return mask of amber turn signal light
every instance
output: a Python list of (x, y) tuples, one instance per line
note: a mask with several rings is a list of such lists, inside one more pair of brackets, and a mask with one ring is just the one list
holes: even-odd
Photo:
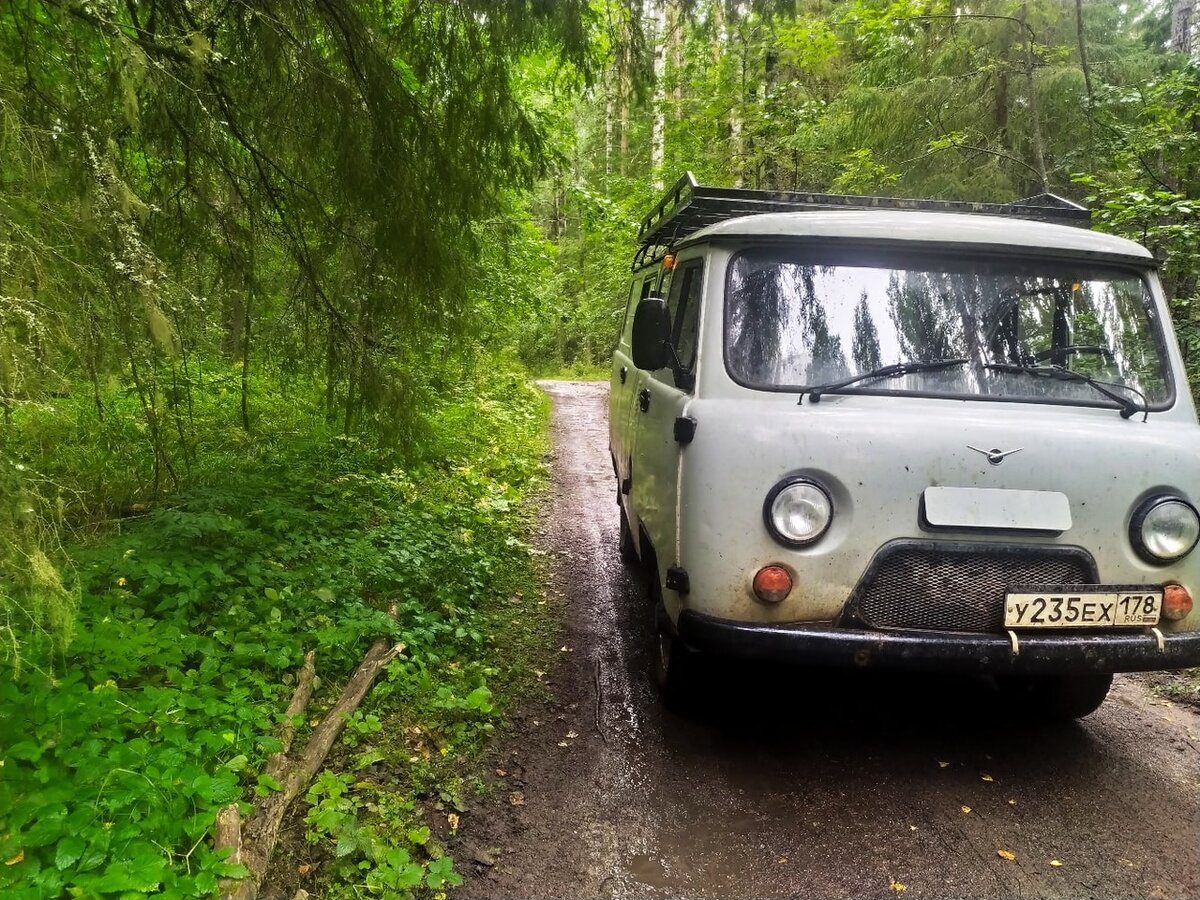
[(774, 603), (780, 602), (786, 598), (792, 589), (792, 576), (786, 568), (778, 565), (769, 565), (760, 569), (753, 578), (753, 590), (757, 598), (763, 602)]
[(1168, 584), (1164, 586), (1162, 609), (1162, 617), (1169, 620), (1176, 621), (1183, 619), (1193, 610), (1193, 600), (1188, 590), (1180, 584)]

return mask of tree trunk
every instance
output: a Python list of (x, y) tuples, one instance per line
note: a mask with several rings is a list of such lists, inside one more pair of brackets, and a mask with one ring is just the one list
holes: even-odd
[[(764, 114), (769, 113), (769, 106), (774, 90), (777, 73), (778, 53), (772, 48), (768, 48), (765, 53), (764, 66), (764, 80), (761, 105)], [(771, 191), (780, 189), (778, 173), (778, 164), (775, 154), (775, 148), (768, 144), (764, 147), (763, 162), (763, 174), (764, 186)]]
[(994, 124), (997, 142), (1005, 149), (1011, 151), (1009, 140), (1009, 79), (1008, 72), (1002, 67), (997, 74), (997, 85), (994, 106)]
[(666, 58), (666, 0), (650, 0), (650, 10), (653, 23), (653, 64), (654, 76), (653, 115), (651, 141), (651, 168), (652, 185), (656, 191), (662, 191), (664, 187), (663, 167), (665, 158), (665, 80)]
[(610, 72), (605, 75), (604, 86), (605, 99), (604, 114), (604, 130), (605, 134), (604, 151), (604, 173), (606, 178), (611, 175), (612, 171), (611, 161), (613, 145), (613, 129), (614, 101), (613, 94), (612, 73)]
[(619, 156), (619, 173), (623, 176), (627, 174), (627, 170), (629, 158), (630, 102), (630, 80), (627, 68), (623, 66), (619, 73), (619, 117), (620, 133)]
[(251, 332), (251, 302), (248, 295), (243, 302), (243, 324), (241, 330), (242, 339), (240, 351), (241, 357), (241, 395), (240, 399), (242, 427), (245, 431), (250, 432), (250, 424), (248, 408), (249, 376)]
[(1171, 27), (1170, 48), (1180, 53), (1191, 54), (1192, 20), (1194, 9), (1194, 0), (1174, 0), (1171, 4)]
[(1031, 132), (1036, 168), (1041, 180), (1041, 190), (1048, 190), (1049, 186), (1041, 128), (1034, 64), (1034, 34), (1026, 23), (1027, 5), (1023, 3), (1018, 18), (1027, 31), (1027, 40), (1024, 63), (1024, 72), (1027, 84)]
[(1083, 16), (1083, 0), (1075, 0), (1078, 50), (1081, 68), (1084, 79), (1089, 113), (1094, 109), (1094, 94), (1087, 54)]
[(683, 97), (684, 67), (684, 10), (679, 0), (670, 0), (668, 23), (669, 30), (668, 37), (669, 61), (672, 73), (672, 120), (678, 120), (681, 115)]
[[(735, 187), (742, 188), (744, 183), (741, 105), (746, 88), (746, 57), (744, 43), (738, 39), (738, 55), (734, 80), (735, 84), (731, 93), (731, 106), (729, 116), (730, 149), (731, 165), (733, 170)], [(732, 44), (739, 33), (739, 24), (736, 18), (737, 6), (732, 4), (728, 7), (727, 23), (728, 43)]]
[(238, 359), (243, 342), (242, 329), (245, 323), (246, 317), (245, 307), (247, 300), (244, 290), (230, 290), (226, 292), (227, 299), (224, 309), (224, 330), (221, 350), (227, 360), (233, 361)]

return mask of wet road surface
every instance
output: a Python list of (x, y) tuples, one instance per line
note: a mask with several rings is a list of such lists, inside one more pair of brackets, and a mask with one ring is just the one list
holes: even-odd
[(554, 555), (553, 590), (567, 620), (561, 664), (547, 676), (555, 697), (518, 712), (516, 732), (494, 754), (493, 791), (467, 814), (455, 855), (468, 880), (459, 897), (1125, 897), (1200, 898), (1200, 716), (1155, 698), (1134, 678), (1119, 677), (1105, 706), (1081, 723), (1048, 727), (1003, 720), (991, 689), (971, 679), (858, 672), (722, 666), (710, 672), (711, 696), (686, 719), (661, 709), (648, 676), (650, 613), (634, 574), (619, 562), (613, 477), (607, 453), (606, 384), (551, 381), (543, 385), (554, 401), (553, 489), (541, 545)]

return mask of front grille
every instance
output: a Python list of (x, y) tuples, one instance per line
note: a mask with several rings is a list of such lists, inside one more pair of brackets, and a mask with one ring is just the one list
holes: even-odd
[(905, 544), (881, 551), (857, 587), (851, 605), (858, 618), (869, 627), (879, 628), (985, 632), (1003, 631), (1004, 597), (1009, 585), (1060, 585), (1096, 583), (1094, 562), (1084, 551), (1070, 548), (976, 545), (961, 547), (925, 543), (920, 545)]

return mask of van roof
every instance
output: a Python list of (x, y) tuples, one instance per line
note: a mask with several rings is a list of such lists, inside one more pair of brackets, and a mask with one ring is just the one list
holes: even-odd
[(759, 214), (728, 219), (702, 228), (678, 243), (679, 248), (708, 240), (734, 238), (780, 238), (797, 237), (919, 243), (926, 246), (951, 244), (1003, 252), (1015, 249), (1038, 251), (1042, 253), (1106, 257), (1147, 264), (1154, 263), (1154, 256), (1141, 245), (1123, 238), (1071, 226), (991, 215), (901, 210), (816, 210), (810, 211)]

